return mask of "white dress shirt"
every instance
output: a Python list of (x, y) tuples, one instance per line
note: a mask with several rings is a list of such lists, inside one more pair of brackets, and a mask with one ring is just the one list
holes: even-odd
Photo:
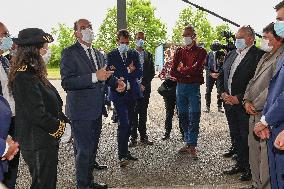
[(234, 61), (231, 67), (230, 74), (228, 80), (228, 86), (229, 92), (231, 95), (231, 90), (232, 80), (235, 72), (237, 68), (249, 50), (252, 46), (252, 45), (248, 47), (241, 51), (237, 50), (236, 53), (237, 51), (238, 55)]
[[(85, 51), (89, 59), (90, 59), (88, 49), (91, 49), (91, 54), (95, 64), (94, 65), (97, 71), (98, 69), (98, 65), (94, 50), (93, 49), (92, 47), (89, 47), (81, 43), (80, 43), (83, 48)], [(92, 82), (94, 83), (98, 82), (98, 80), (96, 74), (97, 73), (92, 73)]]

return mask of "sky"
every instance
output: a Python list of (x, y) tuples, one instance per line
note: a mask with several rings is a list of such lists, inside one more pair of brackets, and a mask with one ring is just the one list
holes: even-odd
[[(0, 21), (4, 23), (8, 28), (12, 36), (17, 36), (19, 31), (22, 29), (30, 27), (37, 27), (42, 29), (47, 32), (50, 32), (52, 27), (56, 27), (60, 23), (64, 23), (73, 28), (74, 21), (80, 18), (86, 18), (92, 22), (95, 33), (97, 33), (100, 25), (104, 19), (108, 9), (116, 6), (116, 0), (44, 0), (10, 0), (5, 7), (1, 7)], [(251, 25), (255, 30), (261, 34), (262, 29), (268, 24), (273, 21), (275, 21), (276, 14), (273, 8), (281, 0), (199, 0), (188, 0), (191, 2), (199, 5), (233, 21), (241, 25)], [(178, 18), (180, 11), (189, 6), (189, 5), (181, 0), (151, 0), (152, 5), (156, 8), (155, 15), (163, 21), (167, 26), (168, 36), (171, 36), (172, 30)], [(221, 20), (212, 16), (208, 16), (209, 21), (214, 26), (225, 23)], [(234, 32), (237, 28), (235, 26), (229, 25)]]

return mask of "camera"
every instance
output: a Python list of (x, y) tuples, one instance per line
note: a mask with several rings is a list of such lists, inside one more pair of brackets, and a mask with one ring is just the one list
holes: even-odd
[(222, 37), (225, 38), (226, 44), (222, 44), (218, 41), (215, 41), (211, 44), (210, 49), (213, 51), (221, 51), (222, 49), (226, 51), (227, 52), (228, 52), (235, 49), (235, 45), (234, 44), (235, 40), (235, 36), (231, 33), (233, 32), (227, 31), (223, 31), (222, 33)]

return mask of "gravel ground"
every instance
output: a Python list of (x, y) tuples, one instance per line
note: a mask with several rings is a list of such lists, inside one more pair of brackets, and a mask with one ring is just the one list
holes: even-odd
[[(177, 150), (183, 146), (177, 125), (178, 121), (176, 115), (174, 118), (174, 126), (170, 140), (166, 141), (161, 141), (164, 131), (165, 110), (163, 99), (156, 91), (161, 82), (158, 78), (154, 78), (152, 87), (153, 91), (151, 97), (148, 112), (149, 116), (148, 133), (150, 139), (154, 141), (154, 146), (144, 146), (140, 144), (130, 151), (139, 158), (139, 161), (131, 164), (126, 168), (122, 169), (118, 165), (117, 152), (116, 130), (117, 125), (112, 123), (108, 117), (104, 122), (98, 154), (98, 162), (109, 166), (108, 171), (93, 171), (97, 182), (106, 183), (111, 187), (124, 188), (122, 187), (132, 188), (136, 187), (140, 188), (144, 187), (163, 188), (174, 188), (174, 186), (182, 186), (185, 188), (203, 188), (202, 185), (210, 186), (205, 188), (216, 188), (217, 185), (224, 186), (223, 188), (232, 188), (232, 186), (239, 185), (238, 176), (223, 176), (222, 171), (234, 163), (232, 160), (222, 158), (221, 154), (230, 146), (228, 130), (224, 114), (217, 112), (216, 101), (216, 89), (213, 89), (211, 113), (202, 113), (200, 128), (200, 137), (198, 143), (198, 152), (199, 160), (195, 161), (188, 155), (178, 155)], [(57, 188), (62, 189), (76, 189), (73, 149), (72, 144), (61, 143), (59, 153), (58, 178)], [(27, 167), (21, 159), (17, 188), (22, 189), (29, 188), (31, 179), (28, 172)], [(51, 81), (59, 91), (64, 101), (66, 95), (60, 86), (60, 80)], [(201, 86), (202, 99), (202, 108), (204, 111), (205, 105), (204, 97), (205, 91), (205, 84)]]

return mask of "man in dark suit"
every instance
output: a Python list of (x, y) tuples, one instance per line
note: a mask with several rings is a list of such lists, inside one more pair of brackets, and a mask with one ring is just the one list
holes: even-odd
[[(107, 185), (102, 185), (94, 182), (92, 173), (95, 167), (102, 169), (107, 167), (98, 166), (96, 162), (96, 155), (101, 131), (102, 125), (102, 112), (104, 104), (104, 81), (111, 77), (112, 71), (107, 71), (106, 69), (103, 55), (97, 50), (91, 47), (94, 36), (91, 23), (85, 19), (80, 19), (74, 23), (74, 33), (78, 41), (73, 45), (65, 49), (62, 54), (61, 69), (62, 87), (67, 92), (66, 103), (66, 113), (72, 123), (71, 126), (75, 144), (77, 189), (102, 188), (107, 188)], [(117, 88), (118, 84), (116, 79), (112, 77), (109, 82), (113, 88)]]
[[(206, 60), (205, 66), (206, 70), (206, 92), (205, 96), (206, 102), (206, 108), (205, 112), (207, 113), (210, 112), (211, 98), (211, 94), (214, 84), (216, 85), (217, 91), (217, 92), (219, 92), (219, 82), (217, 82), (224, 62), (225, 53), (221, 49), (221, 45), (218, 41), (214, 41), (214, 42), (211, 46), (211, 50), (213, 50), (208, 53)], [(220, 98), (220, 94), (218, 93), (217, 95), (217, 100), (218, 112), (222, 112), (223, 114), (222, 105), (222, 99)]]
[(130, 36), (128, 30), (121, 30), (117, 32), (117, 40), (118, 48), (114, 49), (114, 50), (107, 54), (107, 59), (108, 69), (114, 70), (114, 75), (115, 77), (123, 79), (126, 86), (125, 90), (121, 93), (117, 92), (112, 86), (110, 92), (110, 97), (114, 104), (115, 108), (117, 112), (119, 124), (118, 125), (117, 135), (118, 145), (118, 157), (120, 161), (120, 167), (125, 167), (129, 163), (129, 159), (130, 160), (138, 161), (138, 158), (132, 156), (128, 150), (128, 143), (130, 135), (131, 130), (131, 126), (133, 121), (134, 110), (137, 98), (141, 96), (140, 86), (138, 82), (142, 75), (141, 65), (139, 60), (139, 56), (137, 51), (129, 49), (129, 40)]
[(129, 147), (133, 147), (137, 145), (137, 127), (140, 134), (140, 139), (141, 143), (148, 145), (153, 145), (153, 142), (148, 139), (146, 124), (147, 122), (147, 112), (149, 101), (151, 90), (151, 82), (155, 75), (155, 71), (153, 57), (151, 53), (143, 49), (144, 42), (146, 38), (144, 33), (142, 32), (138, 32), (135, 37), (136, 39), (136, 50), (139, 54), (139, 58), (143, 74), (142, 78), (139, 80), (140, 86), (140, 88), (142, 95), (141, 97), (137, 99), (137, 103), (135, 109), (132, 128), (131, 129), (131, 141), (129, 145)]
[(255, 37), (255, 33), (253, 29), (249, 26), (242, 26), (236, 34), (236, 40), (235, 45), (237, 49), (230, 52), (226, 58), (225, 62), (223, 66), (223, 73), (222, 71), (219, 78), (220, 80), (220, 91), (221, 96), (225, 103), (225, 111), (229, 127), (233, 145), (236, 149), (238, 158), (235, 166), (231, 169), (223, 172), (230, 175), (235, 174), (242, 172), (240, 179), (242, 181), (246, 181), (251, 179), (250, 166), (249, 168), (248, 144), (249, 116), (246, 112), (242, 105), (243, 98), (247, 85), (254, 75), (255, 70), (260, 59), (264, 52), (255, 47), (254, 43)]
[[(14, 138), (15, 136), (15, 104), (13, 96), (9, 93), (7, 84), (8, 82), (8, 76), (10, 63), (8, 59), (7, 58), (3, 56), (3, 53), (8, 51), (8, 50), (12, 51), (11, 50), (13, 43), (8, 30), (4, 24), (0, 22), (0, 40), (1, 38), (0, 45), (0, 95), (2, 95), (8, 102), (10, 106), (12, 111), (12, 115), (11, 124), (9, 130), (9, 135)], [(18, 170), (19, 161), (20, 153), (18, 153), (13, 160), (9, 162), (8, 172), (5, 173), (3, 182), (8, 188), (13, 189), (15, 188)]]

